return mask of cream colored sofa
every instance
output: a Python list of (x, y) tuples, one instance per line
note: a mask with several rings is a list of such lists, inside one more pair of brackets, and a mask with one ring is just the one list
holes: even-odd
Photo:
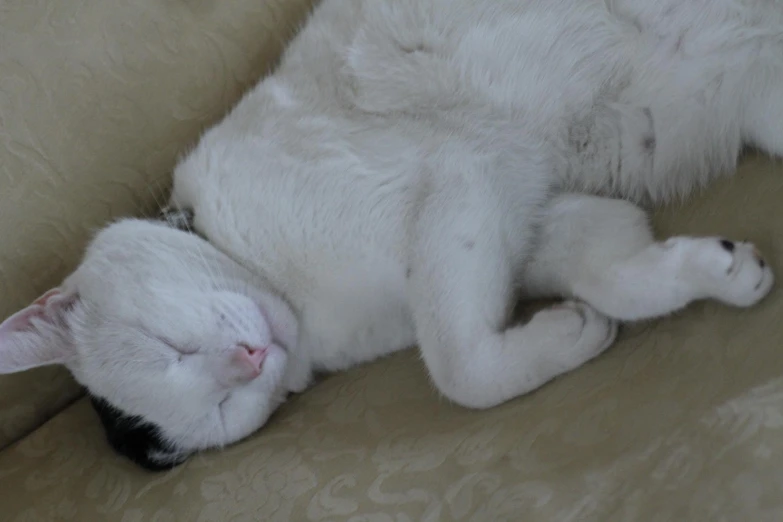
[[(286, 405), (259, 434), (226, 450), (203, 454), (166, 474), (148, 474), (110, 451), (96, 416), (66, 373), (57, 367), (0, 378), (0, 521), (357, 521), (388, 522), (452, 520), (477, 521), (782, 521), (783, 509), (783, 296), (776, 289), (762, 305), (745, 312), (702, 303), (672, 318), (625, 329), (617, 345), (600, 359), (528, 396), (486, 412), (469, 412), (437, 396), (413, 351), (330, 378)], [(57, 282), (74, 267), (90, 234), (109, 218), (150, 211), (165, 194), (174, 159), (237, 100), (243, 90), (268, 70), (306, 11), (309, 0), (0, 0), (0, 316), (4, 317)], [(721, 234), (755, 240), (783, 274), (783, 170), (772, 161), (750, 155), (736, 176), (717, 185), (682, 208), (669, 208), (656, 217), (659, 233)]]

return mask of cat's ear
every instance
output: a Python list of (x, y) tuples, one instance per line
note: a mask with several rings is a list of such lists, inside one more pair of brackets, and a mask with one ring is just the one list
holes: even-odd
[(0, 374), (14, 373), (44, 365), (63, 364), (70, 360), (75, 352), (68, 324), (68, 318), (79, 298), (76, 294), (56, 288), (47, 292), (27, 307), (12, 315), (0, 324)]

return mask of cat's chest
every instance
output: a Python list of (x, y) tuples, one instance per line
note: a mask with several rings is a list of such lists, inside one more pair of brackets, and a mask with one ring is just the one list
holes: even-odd
[(320, 285), (305, 298), (301, 310), (301, 330), (300, 357), (311, 362), (313, 369), (332, 371), (341, 370), (411, 346), (415, 343), (415, 332), (406, 294), (404, 275), (392, 270), (379, 270), (371, 275), (356, 274), (356, 278), (352, 283), (342, 284), (338, 281)]

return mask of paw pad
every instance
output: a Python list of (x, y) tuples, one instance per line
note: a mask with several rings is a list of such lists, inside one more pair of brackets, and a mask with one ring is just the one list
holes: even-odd
[(745, 241), (739, 242), (717, 238), (720, 245), (720, 254), (712, 261), (707, 257), (701, 258), (705, 268), (711, 265), (717, 270), (731, 259), (728, 269), (723, 268), (725, 275), (715, 272), (714, 287), (708, 292), (723, 302), (737, 306), (750, 306), (762, 299), (770, 290), (775, 280), (771, 270), (760, 251), (753, 243)]

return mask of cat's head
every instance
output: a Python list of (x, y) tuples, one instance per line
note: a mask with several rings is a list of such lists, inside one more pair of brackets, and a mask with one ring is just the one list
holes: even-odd
[(197, 236), (153, 221), (125, 220), (108, 226), (95, 237), (78, 269), (59, 286), (0, 324), (0, 374), (17, 372), (44, 365), (63, 364), (89, 392), (113, 448), (149, 469), (165, 469), (180, 463), (192, 452), (233, 443), (260, 428), (285, 397), (284, 377), (289, 349), (297, 343), (297, 321), (288, 305), (243, 268)]

